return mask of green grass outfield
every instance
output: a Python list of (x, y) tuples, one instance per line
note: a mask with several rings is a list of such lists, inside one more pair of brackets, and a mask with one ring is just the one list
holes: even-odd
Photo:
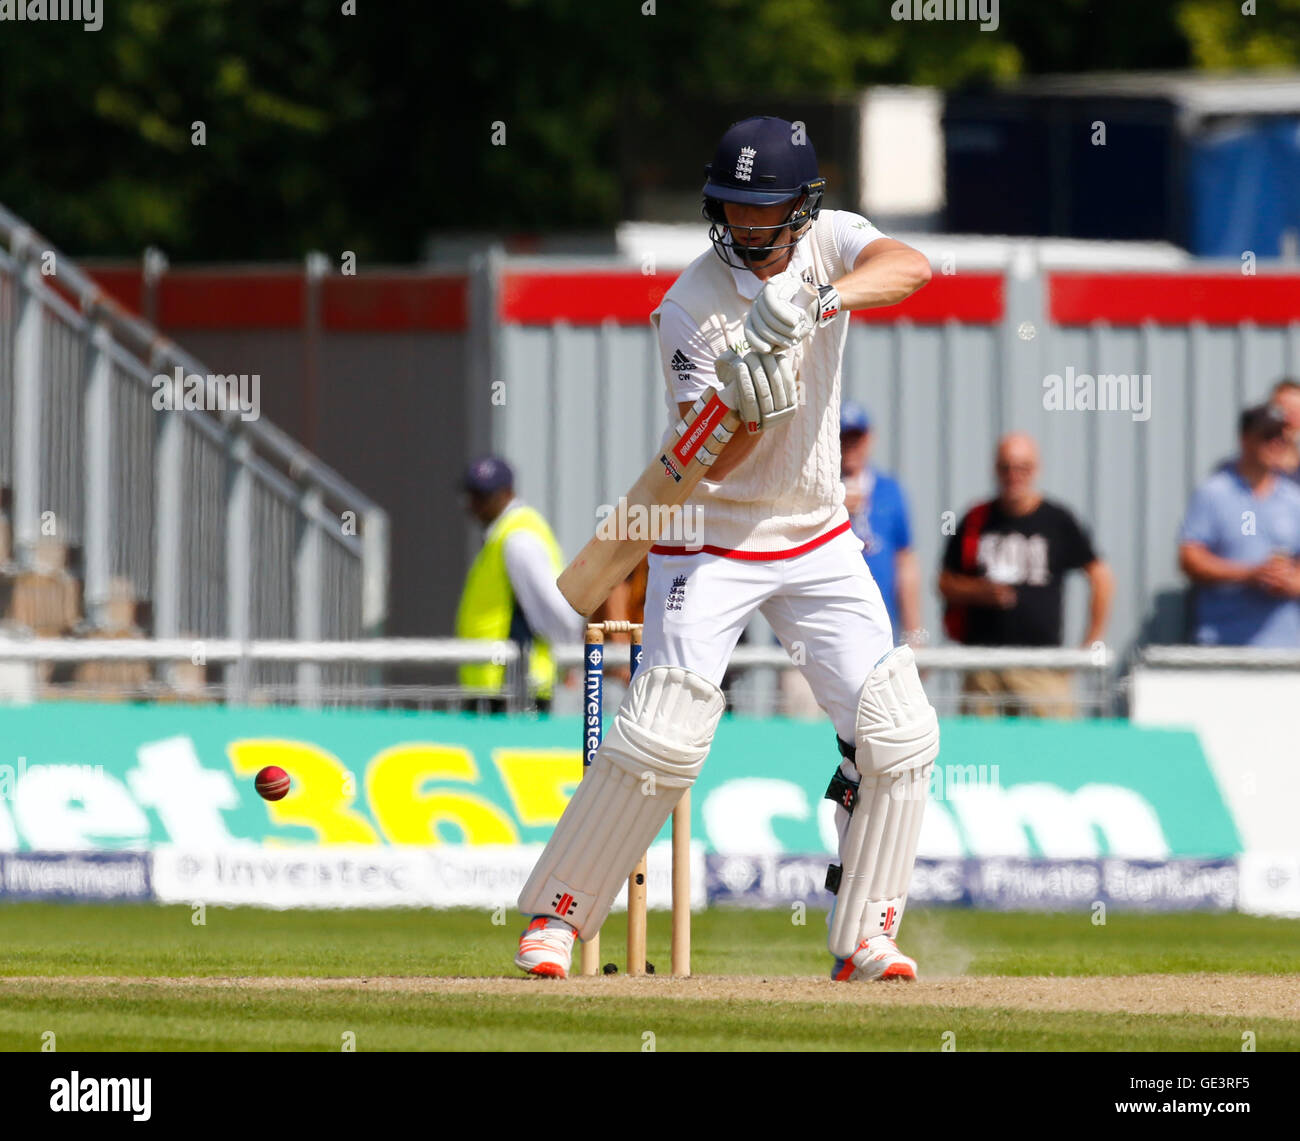
[[(510, 964), (521, 922), (513, 913), (502, 926), (486, 911), (277, 912), (209, 907), (200, 926), (188, 907), (10, 904), (0, 906), (0, 1050), (37, 1050), (43, 1033), (54, 1032), (59, 1050), (338, 1050), (346, 1034), (355, 1035), (356, 1049), (580, 1049), (939, 1050), (948, 1034), (958, 1050), (1240, 1050), (1248, 1032), (1259, 1050), (1300, 1050), (1300, 989), (1300, 923), (1235, 915), (1138, 915), (1112, 911), (1105, 926), (1093, 925), (1090, 914), (997, 914), (952, 910), (913, 911), (904, 925), (902, 947), (919, 960), (922, 978), (917, 984), (853, 985), (829, 983), (823, 913), (797, 927), (788, 912), (712, 910), (693, 917), (694, 979), (668, 980), (668, 915), (651, 913), (649, 951), (662, 973), (649, 979), (528, 980)], [(623, 916), (606, 924), (602, 959), (622, 962)]]

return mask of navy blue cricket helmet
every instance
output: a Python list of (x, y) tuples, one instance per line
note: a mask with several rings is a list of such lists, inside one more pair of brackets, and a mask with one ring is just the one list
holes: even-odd
[[(827, 181), (819, 176), (815, 150), (800, 126), (773, 116), (755, 116), (733, 124), (719, 142), (713, 161), (704, 168), (707, 180), (703, 189), (703, 214), (710, 223), (710, 239), (718, 256), (729, 266), (748, 269), (763, 265), (796, 245), (808, 225), (819, 213)], [(757, 206), (772, 206), (790, 201), (791, 211), (786, 220), (776, 227), (740, 227), (727, 225), (724, 210), (725, 202)], [(790, 233), (786, 243), (775, 242), (788, 226)]]

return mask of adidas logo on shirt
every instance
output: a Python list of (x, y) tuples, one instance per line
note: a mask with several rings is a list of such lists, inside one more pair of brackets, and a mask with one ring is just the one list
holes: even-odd
[(679, 348), (674, 354), (671, 361), (672, 368), (676, 371), (686, 371), (695, 370), (697, 367), (694, 362), (690, 361)]

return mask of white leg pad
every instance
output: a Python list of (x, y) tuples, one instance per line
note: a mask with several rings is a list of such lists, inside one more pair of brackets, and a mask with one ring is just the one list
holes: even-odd
[(589, 769), (571, 799), (519, 897), (519, 910), (528, 915), (554, 915), (573, 925), (584, 940), (599, 931), (620, 888), (661, 829), (683, 793), (697, 779), (726, 703), (722, 691), (705, 677), (680, 667), (650, 668), (636, 675)]
[(897, 931), (910, 883), (932, 767), (939, 750), (938, 718), (924, 693), (911, 649), (905, 646), (890, 652), (868, 676), (860, 696), (856, 727), (856, 766), (861, 776), (852, 813), (839, 809), (841, 876), (830, 925), (829, 947), (838, 958), (850, 957), (862, 940), (880, 932), (891, 936)]

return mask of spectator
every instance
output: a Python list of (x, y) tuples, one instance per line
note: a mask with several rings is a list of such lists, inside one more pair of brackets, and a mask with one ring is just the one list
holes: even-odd
[(873, 429), (866, 409), (851, 400), (841, 405), (841, 478), (845, 488), (845, 502), (855, 534), (863, 541), (865, 561), (884, 598), (897, 644), (901, 639), (914, 644), (920, 640), (920, 569), (912, 546), (907, 504), (899, 481), (869, 463)]
[[(1109, 613), (1113, 581), (1108, 565), (1097, 555), (1086, 531), (1067, 508), (1044, 498), (1037, 489), (1039, 461), (1036, 443), (1025, 434), (1010, 434), (999, 442), (995, 467), (998, 496), (971, 509), (962, 519), (945, 551), (938, 589), (947, 604), (945, 627), (955, 641), (974, 646), (1058, 646), (1062, 644), (1063, 583), (1066, 572), (1081, 568), (1090, 579), (1091, 601), (1084, 646), (1102, 639)], [(970, 670), (964, 682), (964, 711), (983, 716), (1027, 711), (1033, 716), (1074, 716), (1071, 672), (1052, 670)]]
[(1270, 395), (1270, 403), (1281, 412), (1284, 420), (1288, 445), (1287, 454), (1278, 471), (1294, 482), (1300, 483), (1300, 381), (1289, 378), (1283, 378), (1275, 383)]
[(1194, 638), (1200, 644), (1298, 648), (1300, 641), (1300, 491), (1292, 480), (1279, 477), (1291, 449), (1283, 414), (1272, 404), (1245, 409), (1239, 420), (1240, 454), (1236, 462), (1220, 468), (1197, 488), (1189, 504), (1180, 535), (1179, 566), (1196, 587)]
[[(468, 509), (485, 529), (484, 544), (469, 569), (456, 618), (456, 637), (514, 641), (528, 661), (529, 691), (540, 711), (548, 712), (552, 701), (556, 670), (548, 648), (552, 642), (580, 642), (584, 622), (558, 591), (556, 581), (564, 561), (554, 535), (542, 515), (515, 497), (513, 473), (507, 462), (491, 455), (472, 462), (461, 485), (468, 496)], [(507, 702), (505, 666), (486, 663), (460, 666), (460, 685), (476, 692), (465, 704), (478, 711), (505, 712)]]

